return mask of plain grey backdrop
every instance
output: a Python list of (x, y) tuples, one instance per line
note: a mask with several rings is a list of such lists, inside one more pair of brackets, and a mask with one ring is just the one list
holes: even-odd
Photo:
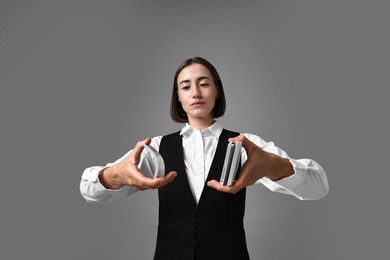
[(200, 1), (158, 0), (118, 1), (87, 0), (71, 1), (46, 0), (26, 1), (0, 0), (0, 46), (1, 184), (0, 259), (150, 259), (154, 252), (157, 222), (157, 191), (144, 191), (110, 204), (99, 205), (85, 202), (79, 191), (79, 183), (83, 169), (95, 165), (103, 165), (116, 159), (133, 147), (138, 140), (179, 130), (182, 126), (169, 118), (169, 103), (174, 71), (185, 58), (201, 56), (211, 61), (220, 73), (224, 84), (228, 104), (225, 116), (219, 120), (226, 128), (260, 135), (264, 140), (273, 141), (293, 158), (312, 158), (323, 166), (329, 178), (330, 192), (323, 200), (302, 202), (292, 197), (274, 193), (262, 186), (250, 187), (247, 194), (246, 228), (249, 251), (252, 259), (292, 260), (381, 259), (388, 257), (390, 217), (387, 191), (389, 180), (389, 74), (390, 70), (389, 1), (336, 0)]

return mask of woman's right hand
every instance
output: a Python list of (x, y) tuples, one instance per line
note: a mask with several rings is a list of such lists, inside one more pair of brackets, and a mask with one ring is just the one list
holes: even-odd
[(151, 140), (152, 139), (148, 138), (143, 141), (139, 141), (131, 152), (124, 157), (120, 162), (109, 167), (103, 170), (99, 175), (99, 179), (102, 185), (109, 189), (118, 189), (126, 185), (138, 190), (155, 189), (167, 184), (173, 181), (177, 174), (176, 172), (171, 172), (162, 177), (154, 179), (144, 176), (138, 167), (140, 160), (141, 154), (144, 148), (142, 144), (150, 144)]

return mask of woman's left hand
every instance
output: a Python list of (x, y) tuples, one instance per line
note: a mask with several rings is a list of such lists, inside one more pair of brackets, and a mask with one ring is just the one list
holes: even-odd
[(279, 156), (265, 151), (259, 147), (242, 135), (240, 135), (234, 138), (230, 138), (229, 141), (234, 143), (238, 142), (242, 142), (242, 146), (245, 150), (248, 158), (242, 166), (240, 174), (237, 180), (235, 180), (232, 186), (225, 186), (216, 180), (212, 180), (207, 183), (208, 186), (222, 192), (233, 193), (233, 194), (248, 186), (252, 185), (261, 178), (266, 177), (275, 181), (292, 175), (294, 171), (291, 164), (288, 159), (283, 158)]

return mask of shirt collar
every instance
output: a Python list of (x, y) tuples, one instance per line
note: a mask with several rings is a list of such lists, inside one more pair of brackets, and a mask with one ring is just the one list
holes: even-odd
[[(203, 129), (201, 132), (201, 134), (205, 136), (210, 135), (211, 135), (218, 139), (222, 132), (223, 128), (220, 124), (215, 121), (212, 125), (207, 128)], [(194, 128), (190, 125), (187, 122), (184, 127), (182, 129), (180, 133), (180, 135), (185, 136), (189, 136), (195, 131), (199, 131), (198, 129)]]

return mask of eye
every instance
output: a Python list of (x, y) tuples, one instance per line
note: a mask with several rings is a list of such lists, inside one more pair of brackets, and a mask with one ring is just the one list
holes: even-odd
[(203, 87), (208, 87), (210, 85), (207, 83), (201, 83), (200, 86)]
[(182, 86), (181, 89), (185, 91), (189, 90), (190, 88), (190, 86)]

